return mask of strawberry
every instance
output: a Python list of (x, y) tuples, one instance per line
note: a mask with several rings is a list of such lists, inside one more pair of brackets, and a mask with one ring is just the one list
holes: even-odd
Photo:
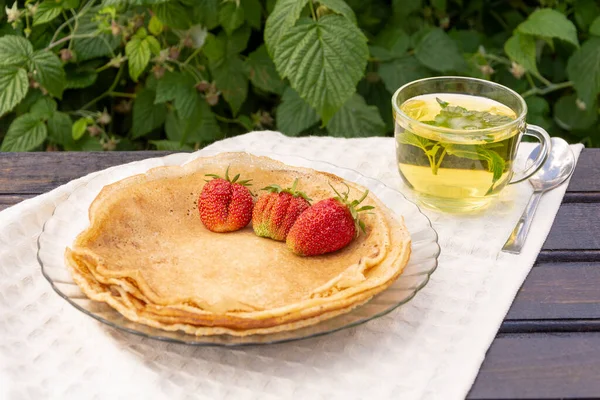
[(230, 167), (228, 167), (225, 174), (225, 178), (212, 174), (206, 174), (214, 179), (207, 182), (203, 188), (198, 201), (198, 207), (201, 220), (208, 230), (215, 232), (229, 232), (238, 230), (244, 228), (250, 221), (252, 217), (253, 203), (253, 198), (248, 188), (250, 180), (238, 181), (240, 175), (238, 174), (231, 180), (228, 173)]
[(332, 187), (337, 196), (317, 202), (299, 216), (289, 232), (286, 241), (288, 248), (296, 254), (303, 256), (310, 256), (319, 255), (339, 250), (347, 245), (365, 229), (364, 223), (359, 218), (359, 212), (374, 209), (373, 205), (356, 208), (367, 196), (370, 191), (366, 190), (359, 200), (348, 201), (349, 190), (342, 195)]
[(252, 223), (254, 231), (257, 236), (269, 238), (280, 241), (285, 241), (289, 231), (299, 215), (304, 211), (310, 207), (309, 199), (305, 193), (295, 190), (299, 179), (296, 179), (291, 188), (282, 189), (279, 185), (271, 185), (261, 189), (269, 192), (260, 196), (255, 205), (252, 218)]

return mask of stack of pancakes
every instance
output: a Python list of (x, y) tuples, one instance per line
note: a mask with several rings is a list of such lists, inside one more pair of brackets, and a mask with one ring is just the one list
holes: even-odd
[[(105, 187), (89, 208), (90, 226), (77, 237), (71, 248), (66, 248), (66, 260), (76, 282), (89, 298), (107, 303), (130, 320), (166, 330), (179, 330), (196, 335), (230, 334), (239, 336), (277, 332), (307, 326), (349, 311), (388, 287), (401, 273), (410, 256), (410, 237), (400, 217), (396, 216), (370, 192), (363, 204), (376, 206), (372, 213), (362, 216), (367, 230), (340, 251), (316, 257), (301, 257), (293, 254), (284, 243), (255, 236), (251, 226), (232, 233), (212, 233), (200, 221), (196, 203), (208, 173), (222, 175), (229, 165), (231, 175), (240, 173), (243, 179), (252, 179), (251, 191), (258, 196), (260, 189), (273, 183), (287, 188), (299, 177), (299, 188), (315, 202), (333, 195), (330, 184), (340, 191), (346, 189), (340, 177), (304, 168), (291, 167), (273, 160), (244, 153), (225, 153), (214, 157), (201, 158), (182, 166), (156, 168)], [(350, 189), (350, 198), (359, 198), (366, 188), (346, 181)]]

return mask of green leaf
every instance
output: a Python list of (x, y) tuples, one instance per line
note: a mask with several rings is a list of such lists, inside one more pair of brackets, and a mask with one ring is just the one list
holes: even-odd
[(386, 88), (381, 78), (373, 83), (366, 79), (362, 79), (357, 87), (357, 91), (365, 100), (367, 104), (375, 106), (379, 109), (380, 114), (386, 126), (386, 131), (391, 133), (394, 129), (394, 125), (393, 114), (390, 100), (392, 95)]
[(400, 27), (393, 24), (386, 27), (379, 33), (373, 42), (373, 44), (384, 48), (389, 51), (391, 57), (394, 58), (404, 56), (410, 45), (410, 36)]
[(197, 108), (193, 114), (192, 118), (186, 119), (181, 118), (178, 113), (170, 111), (167, 115), (165, 127), (165, 131), (169, 140), (187, 144), (200, 143), (208, 143), (222, 138), (222, 134), (220, 128), (212, 111), (204, 99), (195, 104)]
[(29, 87), (29, 83), (27, 73), (23, 68), (19, 68), (12, 66), (0, 66), (0, 116), (1, 116), (12, 110), (26, 95)]
[(33, 17), (33, 26), (40, 25), (51, 21), (57, 17), (61, 14), (62, 8), (61, 4), (53, 0), (46, 0), (39, 4)]
[(485, 39), (482, 33), (472, 30), (453, 30), (449, 32), (449, 36), (458, 44), (459, 50), (463, 53), (475, 53), (478, 51), (479, 47)]
[(541, 76), (537, 68), (536, 61), (536, 42), (533, 36), (516, 33), (505, 43), (504, 50), (509, 58), (524, 67), (528, 71), (537, 76)]
[(186, 73), (168, 72), (157, 82), (155, 104), (163, 103), (167, 101), (174, 101), (174, 106), (178, 111), (180, 116), (185, 119), (192, 117), (193, 112), (196, 110), (199, 99), (199, 95), (195, 87), (195, 81), (193, 77)]
[(579, 98), (590, 108), (592, 107), (600, 90), (600, 37), (591, 37), (570, 57), (567, 66), (567, 74), (569, 78), (573, 82)]
[(417, 45), (415, 49), (415, 56), (423, 65), (433, 70), (441, 72), (456, 71), (463, 71), (466, 67), (466, 63), (456, 44), (442, 29), (437, 28), (428, 32)]
[(151, 52), (149, 42), (145, 39), (147, 38), (141, 39), (137, 37), (133, 37), (126, 45), (125, 52), (128, 58), (129, 73), (132, 79), (137, 82), (138, 78), (147, 66), (151, 56)]
[(283, 93), (282, 100), (276, 111), (276, 117), (277, 129), (287, 135), (292, 136), (296, 136), (319, 121), (319, 117), (313, 108), (300, 97), (296, 91), (288, 86)]
[(145, 135), (149, 133), (153, 130), (159, 127), (165, 122), (166, 112), (166, 106), (163, 104), (154, 104), (156, 94), (154, 90), (144, 89), (137, 93), (133, 106), (132, 137), (134, 139)]
[(348, 19), (355, 24), (357, 24), (356, 16), (355, 16), (354, 12), (350, 6), (343, 0), (319, 0), (320, 4), (325, 6), (336, 13), (341, 15)]
[(56, 111), (57, 107), (57, 103), (52, 99), (48, 97), (41, 97), (32, 105), (30, 109), (30, 113), (36, 115), (41, 118), (47, 119)]
[(88, 87), (94, 84), (99, 74), (93, 68), (77, 67), (70, 65), (66, 65), (65, 70), (66, 80), (65, 89), (80, 89)]
[(487, 149), (482, 146), (463, 145), (453, 144), (446, 144), (444, 147), (447, 153), (448, 154), (456, 157), (465, 158), (478, 161), (486, 161), (487, 165), (488, 171), (493, 173), (492, 184), (493, 184), (500, 179), (504, 171), (506, 164), (503, 158), (498, 153), (493, 150)]
[(243, 8), (245, 17), (251, 27), (259, 31), (261, 27), (262, 11), (262, 6), (259, 0), (241, 0), (241, 7)]
[(160, 44), (156, 38), (152, 36), (148, 36), (144, 39), (148, 44), (149, 48), (152, 54), (156, 56), (160, 54), (161, 48)]
[(22, 37), (11, 35), (0, 37), (0, 54), (2, 55), (0, 58), (0, 66), (11, 65), (16, 65), (21, 66), (26, 63), (28, 59), (33, 53), (33, 48), (30, 42), (26, 39)]
[(166, 25), (175, 29), (188, 29), (192, 25), (190, 15), (190, 10), (179, 3), (171, 1), (172, 2), (154, 5), (152, 8), (157, 17)]
[(41, 91), (42, 90), (36, 89), (30, 89), (27, 93), (23, 100), (21, 100), (15, 108), (14, 111), (18, 116), (27, 113), (33, 105), (37, 101), (44, 96)]
[(71, 133), (73, 141), (74, 140), (79, 140), (85, 133), (87, 129), (88, 123), (88, 119), (86, 118), (79, 118), (72, 126)]
[(444, 11), (446, 10), (447, 4), (446, 0), (431, 0), (431, 3), (434, 8), (440, 11)]
[(231, 107), (233, 115), (236, 115), (247, 96), (248, 88), (248, 79), (244, 62), (237, 55), (233, 55), (214, 63), (209, 64), (211, 73), (217, 87), (221, 92), (223, 97)]
[(367, 105), (364, 99), (359, 94), (354, 94), (338, 111), (331, 119), (327, 125), (327, 130), (332, 136), (343, 137), (354, 137), (377, 136), (385, 133), (385, 124), (380, 115), (377, 107)]
[(400, 16), (407, 16), (423, 8), (422, 0), (392, 0), (392, 8), (395, 14), (397, 14)]
[(574, 5), (574, 19), (581, 31), (586, 31), (591, 25), (595, 18), (600, 15), (600, 6), (596, 0), (577, 0)]
[(539, 9), (530, 14), (526, 21), (522, 23), (517, 27), (517, 31), (522, 34), (536, 36), (544, 38), (557, 38), (569, 42), (576, 46), (579, 46), (576, 27), (566, 16), (558, 11), (548, 8)]
[(161, 20), (155, 15), (153, 15), (150, 20), (148, 24), (148, 29), (152, 35), (157, 36), (161, 34), (163, 30), (163, 24)]
[(537, 96), (530, 96), (525, 99), (527, 104), (528, 109), (527, 118), (527, 122), (533, 124), (540, 126), (546, 129), (550, 127), (552, 121), (548, 117), (550, 111), (550, 107), (547, 101), (543, 97)]
[(432, 76), (432, 72), (425, 67), (413, 56), (407, 56), (388, 62), (382, 63), (379, 68), (379, 74), (386, 87), (389, 92), (394, 93), (399, 88), (405, 84), (414, 80), (420, 79)]
[(589, 33), (593, 35), (600, 36), (600, 16), (596, 18), (592, 23), (589, 30)]
[(413, 146), (418, 148), (422, 150), (426, 153), (429, 153), (430, 150), (428, 148), (432, 143), (428, 140), (420, 136), (418, 136), (410, 132), (405, 130), (405, 131), (397, 135), (397, 139), (400, 144), (404, 144)]
[(265, 45), (261, 45), (258, 49), (251, 53), (246, 61), (249, 69), (249, 77), (253, 85), (265, 91), (278, 94), (282, 94), (285, 87), (285, 84), (277, 72), (275, 66), (268, 53)]
[(47, 136), (47, 128), (43, 121), (36, 115), (28, 113), (18, 117), (12, 122), (8, 130), (0, 148), (0, 151), (27, 151), (32, 150), (41, 145), (45, 140)]
[(172, 0), (103, 0), (102, 6), (119, 5), (142, 6), (146, 5), (150, 5), (166, 3)]
[(76, 30), (76, 35), (82, 35), (97, 34), (97, 36), (89, 38), (78, 38), (73, 40), (73, 49), (76, 53), (78, 62), (100, 57), (113, 56), (114, 51), (122, 41), (120, 35), (114, 36), (109, 33), (100, 33), (98, 26), (98, 21), (96, 21), (94, 16), (100, 8), (94, 6), (90, 11), (79, 18), (78, 28)]
[(155, 146), (156, 150), (163, 151), (190, 151), (194, 149), (186, 144), (181, 145), (180, 141), (162, 140), (150, 140), (149, 143)]
[(300, 17), (301, 12), (308, 2), (310, 0), (279, 0), (275, 5), (275, 7), (267, 19), (265, 26), (264, 37), (265, 43), (270, 54), (273, 55), (276, 47), (283, 35), (289, 31)]
[(206, 29), (210, 30), (218, 26), (218, 7), (221, 0), (191, 0), (191, 4), (188, 5), (192, 6), (193, 22), (200, 24), (206, 28)]
[(53, 53), (47, 50), (41, 50), (35, 52), (30, 59), (29, 68), (32, 73), (35, 80), (48, 91), (49, 94), (60, 99), (65, 88), (66, 82), (66, 78), (62, 63), (58, 57)]
[(75, 142), (72, 136), (72, 122), (70, 118), (66, 113), (60, 112), (54, 112), (47, 121), (48, 137), (54, 142), (62, 146), (67, 150), (73, 150), (75, 146)]
[(220, 61), (225, 58), (236, 55), (245, 49), (251, 32), (249, 27), (245, 26), (235, 31), (229, 37), (222, 31), (217, 37), (210, 33), (207, 35), (203, 51), (209, 61), (213, 63)]
[(554, 105), (554, 121), (562, 128), (569, 131), (580, 130), (584, 130), (592, 126), (598, 120), (598, 115), (595, 108), (595, 103), (585, 109), (587, 110), (581, 110), (576, 103), (577, 95), (567, 95), (560, 98)]
[(282, 37), (275, 50), (274, 62), (281, 77), (289, 79), (292, 87), (320, 114), (324, 124), (327, 124), (333, 115), (352, 95), (358, 82), (363, 77), (368, 57), (368, 49), (365, 35), (345, 17), (329, 14), (316, 21), (306, 18), (302, 19)]
[(219, 22), (223, 27), (227, 34), (229, 35), (243, 24), (245, 19), (244, 8), (240, 6), (238, 6), (233, 2), (227, 2), (221, 5), (219, 12)]
[(80, 3), (80, 1), (78, 0), (63, 0), (62, 5), (63, 9), (71, 9), (78, 8)]

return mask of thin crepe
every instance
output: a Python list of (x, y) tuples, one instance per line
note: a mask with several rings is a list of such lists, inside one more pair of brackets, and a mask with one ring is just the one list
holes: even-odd
[[(88, 297), (107, 303), (131, 320), (168, 330), (179, 330), (198, 335), (222, 334), (245, 335), (295, 329), (347, 312), (389, 286), (406, 265), (410, 252), (410, 238), (400, 218), (394, 217), (384, 204), (370, 194), (363, 204), (376, 206), (372, 214), (363, 216), (367, 231), (345, 248), (337, 252), (317, 257), (300, 257), (291, 253), (283, 243), (257, 237), (250, 227), (231, 233), (221, 234), (208, 231), (199, 220), (196, 201), (205, 182), (205, 174), (223, 174), (228, 165), (232, 174), (241, 173), (244, 179), (253, 179), (252, 191), (258, 195), (260, 188), (275, 183), (285, 187), (299, 177), (301, 188), (315, 201), (331, 196), (330, 183), (339, 190), (345, 189), (341, 179), (333, 175), (308, 169), (287, 166), (277, 161), (244, 153), (226, 153), (213, 157), (201, 158), (182, 166), (157, 168), (105, 187), (89, 208), (90, 226), (78, 236), (71, 249), (66, 249), (66, 260), (78, 284)], [(366, 189), (346, 181), (352, 198), (358, 198)]]

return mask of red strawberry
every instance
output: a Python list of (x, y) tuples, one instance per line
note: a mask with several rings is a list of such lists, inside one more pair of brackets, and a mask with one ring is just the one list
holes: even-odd
[(224, 179), (217, 175), (211, 174), (206, 175), (214, 178), (203, 186), (203, 188), (199, 198), (198, 205), (201, 220), (208, 230), (215, 232), (229, 232), (238, 230), (244, 228), (250, 221), (252, 217), (253, 203), (253, 198), (248, 188), (250, 180), (238, 181), (239, 174), (232, 179), (230, 179), (227, 168)]
[(265, 237), (284, 242), (289, 231), (299, 215), (304, 211), (310, 207), (309, 199), (305, 193), (295, 190), (299, 179), (296, 179), (291, 188), (283, 189), (278, 185), (271, 185), (261, 189), (270, 192), (260, 196), (254, 208), (252, 219), (253, 228), (256, 235), (261, 237)]
[(303, 256), (319, 255), (339, 250), (349, 244), (360, 232), (365, 230), (364, 223), (359, 219), (358, 212), (373, 209), (372, 205), (355, 208), (368, 196), (368, 189), (359, 200), (348, 201), (349, 190), (342, 195), (332, 187), (337, 195), (336, 197), (319, 201), (301, 214), (297, 219), (288, 234), (286, 241), (288, 248), (296, 254)]

